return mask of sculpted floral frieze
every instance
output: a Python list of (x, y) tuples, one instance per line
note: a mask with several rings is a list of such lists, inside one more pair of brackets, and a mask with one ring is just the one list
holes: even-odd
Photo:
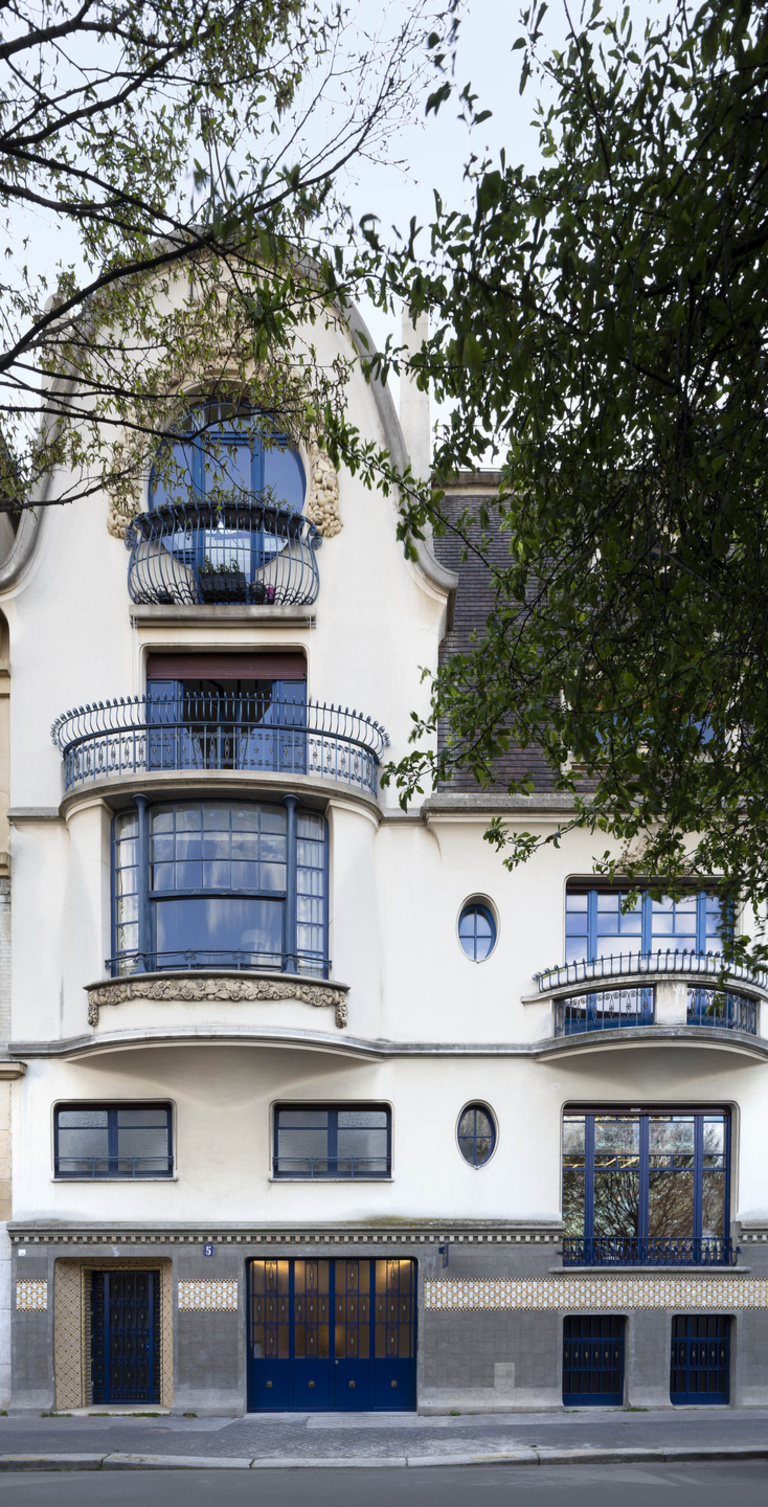
[(336, 1027), (343, 1028), (348, 1022), (346, 994), (336, 987), (321, 981), (312, 983), (294, 982), (272, 978), (239, 978), (216, 976), (182, 976), (163, 979), (130, 979), (116, 980), (91, 987), (88, 991), (88, 1021), (91, 1026), (98, 1026), (100, 1008), (116, 1006), (134, 1000), (168, 1003), (238, 1003), (242, 1002), (295, 1000), (317, 1008), (334, 1008)]

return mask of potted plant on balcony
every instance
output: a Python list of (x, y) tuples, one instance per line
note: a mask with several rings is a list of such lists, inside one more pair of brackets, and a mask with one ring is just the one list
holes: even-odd
[(209, 604), (244, 603), (248, 602), (248, 582), (245, 574), (239, 567), (235, 559), (231, 558), (215, 566), (207, 555), (198, 574), (199, 586), (203, 602)]

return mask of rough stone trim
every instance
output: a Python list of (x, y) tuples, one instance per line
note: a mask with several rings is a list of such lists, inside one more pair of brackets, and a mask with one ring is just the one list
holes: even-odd
[(90, 1361), (91, 1357), (90, 1312), (87, 1289), (88, 1275), (95, 1270), (160, 1270), (160, 1406), (170, 1407), (173, 1399), (173, 1268), (171, 1258), (152, 1259), (112, 1259), (108, 1261), (71, 1259), (57, 1260), (54, 1269), (54, 1373), (56, 1408), (62, 1410), (91, 1405)]
[(184, 1003), (273, 1001), (296, 1000), (316, 1008), (334, 1008), (336, 1026), (341, 1029), (348, 1024), (348, 1012), (345, 992), (339, 988), (319, 981), (312, 984), (254, 977), (242, 978), (203, 975), (192, 978), (182, 976), (136, 980), (132, 979), (116, 980), (88, 987), (88, 1023), (94, 1027), (98, 1025), (100, 1009), (119, 1005), (131, 1000)]

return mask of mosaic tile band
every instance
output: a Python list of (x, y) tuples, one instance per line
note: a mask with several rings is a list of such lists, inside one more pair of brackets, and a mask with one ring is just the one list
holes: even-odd
[(46, 1280), (17, 1280), (16, 1285), (16, 1311), (46, 1311), (48, 1304), (48, 1285)]
[(238, 1311), (238, 1280), (180, 1280), (178, 1286), (178, 1310), (183, 1311), (210, 1312)]
[(531, 1279), (426, 1279), (425, 1284), (425, 1308), (432, 1311), (491, 1310), (629, 1309), (708, 1308), (768, 1309), (768, 1278), (693, 1276), (620, 1276), (613, 1277), (558, 1277)]

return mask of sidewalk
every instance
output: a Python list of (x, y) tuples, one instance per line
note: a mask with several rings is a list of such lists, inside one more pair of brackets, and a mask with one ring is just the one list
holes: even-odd
[(768, 1410), (740, 1411), (714, 1407), (638, 1412), (592, 1409), (559, 1413), (423, 1417), (412, 1414), (283, 1414), (222, 1418), (201, 1418), (164, 1415), (127, 1416), (78, 1414), (67, 1416), (13, 1416), (0, 1418), (0, 1470), (167, 1468), (270, 1468), (392, 1466), (410, 1467), (481, 1464), (527, 1465), (565, 1463), (605, 1464), (646, 1461), (768, 1460)]

